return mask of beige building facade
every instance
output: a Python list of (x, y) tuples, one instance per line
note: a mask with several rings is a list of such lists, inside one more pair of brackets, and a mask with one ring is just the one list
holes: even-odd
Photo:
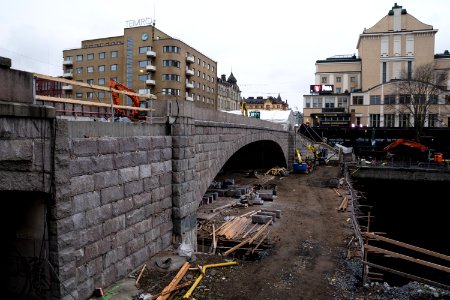
[(241, 92), (236, 79), (232, 72), (227, 79), (225, 74), (222, 74), (220, 78), (217, 79), (218, 85), (217, 89), (218, 93), (217, 103), (218, 105), (218, 110), (227, 111), (237, 110), (240, 109)]
[[(113, 79), (140, 94), (153, 94), (159, 99), (174, 99), (194, 102), (197, 107), (217, 109), (217, 62), (192, 47), (177, 39), (173, 38), (151, 25), (125, 28), (122, 36), (109, 37), (82, 41), (81, 48), (65, 50), (63, 52), (63, 77), (90, 84), (109, 87), (109, 80)], [(72, 85), (63, 85), (64, 97), (85, 100), (107, 102), (111, 102), (111, 95), (107, 92), (93, 90)], [(132, 105), (131, 100), (121, 96), (121, 104)]]
[[(435, 54), (435, 37), (438, 30), (420, 21), (410, 14), (401, 6), (395, 4), (385, 17), (370, 28), (366, 29), (359, 36), (357, 46), (358, 54), (335, 56), (322, 60), (316, 61), (315, 83), (311, 86), (310, 95), (303, 95), (303, 102), (304, 122), (314, 126), (330, 126), (407, 127), (411, 126), (412, 116), (399, 109), (403, 95), (399, 94), (399, 80), (406, 74), (411, 74), (415, 67), (433, 63), (437, 75), (444, 74), (450, 79), (450, 55), (448, 50), (441, 54)], [(449, 81), (442, 88), (437, 100), (429, 106), (425, 126), (432, 127), (448, 127), (450, 122)]]

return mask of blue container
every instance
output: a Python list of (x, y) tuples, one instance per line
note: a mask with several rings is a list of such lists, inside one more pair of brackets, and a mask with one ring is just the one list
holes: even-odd
[(307, 164), (305, 163), (294, 163), (293, 166), (293, 171), (296, 172), (305, 172), (307, 169)]

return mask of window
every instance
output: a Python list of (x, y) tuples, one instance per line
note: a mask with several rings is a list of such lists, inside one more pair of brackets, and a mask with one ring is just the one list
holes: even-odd
[(76, 61), (83, 61), (83, 55), (77, 55), (76, 57)]
[(428, 127), (436, 127), (436, 126), (438, 119), (438, 115), (436, 114), (429, 114), (428, 117)]
[(411, 100), (411, 96), (409, 95), (400, 95), (399, 98), (399, 104), (410, 104)]
[(353, 96), (353, 103), (351, 104), (356, 105), (363, 105), (363, 96)]
[(336, 88), (336, 94), (340, 94), (341, 92), (341, 88)]
[(98, 98), (100, 99), (104, 99), (105, 97), (105, 92), (101, 91), (102, 92), (98, 92)]
[(100, 85), (104, 85), (105, 83), (105, 78), (99, 78), (98, 81), (99, 86)]
[(118, 64), (117, 66), (117, 64), (113, 64), (110, 66), (110, 70), (113, 71), (117, 71)]
[(72, 61), (73, 60), (72, 56), (66, 56), (65, 60), (68, 61)]
[(82, 74), (83, 72), (83, 67), (77, 67), (76, 70), (77, 75), (78, 74)]
[(409, 114), (399, 114), (399, 127), (409, 127), (409, 118), (410, 118)]
[(370, 126), (373, 127), (380, 127), (380, 115), (378, 114), (370, 114)]
[(104, 52), (100, 52), (98, 55), (100, 60), (105, 59), (106, 53)]
[(88, 61), (93, 60), (94, 60), (94, 54), (93, 53), (89, 53), (88, 55), (87, 53), (87, 59)]
[(429, 104), (438, 104), (438, 95), (429, 95)]
[(150, 61), (146, 60), (142, 61), (138, 61), (140, 62), (138, 64), (140, 68), (144, 68), (148, 65), (150, 65)]
[(151, 47), (149, 46), (142, 46), (144, 47), (139, 47), (139, 54), (146, 54), (147, 51), (151, 51)]
[(346, 108), (348, 105), (348, 98), (346, 97), (338, 97), (338, 107), (342, 107)]
[(181, 50), (180, 47), (174, 46), (163, 46), (163, 52), (168, 53), (180, 53)]
[(380, 95), (371, 95), (370, 98), (370, 105), (380, 105), (381, 103), (381, 99)]
[(322, 98), (320, 97), (318, 98), (313, 98), (313, 108), (322, 108)]
[(88, 79), (87, 82), (87, 84), (91, 84), (90, 85), (94, 84), (94, 79)]
[(164, 88), (166, 89), (162, 89), (162, 94), (167, 95), (177, 95), (179, 96), (180, 94), (180, 90), (178, 89)]
[(325, 108), (333, 108), (335, 107), (334, 98), (325, 98)]
[(408, 61), (407, 64), (407, 79), (410, 80), (411, 80), (412, 76), (412, 61)]
[(105, 70), (105, 66), (103, 65), (99, 65), (98, 68), (98, 72), (104, 72)]
[(81, 99), (83, 96), (83, 94), (78, 92), (79, 93), (76, 93), (75, 97), (79, 99)]
[[(175, 67), (180, 68), (181, 64), (180, 61), (174, 60), (163, 60), (163, 66), (166, 67)], [(195, 74), (195, 71), (194, 72)]]
[(118, 57), (118, 51), (111, 51), (111, 58), (115, 58)]
[(93, 99), (93, 92), (87, 92), (86, 95), (88, 99)]
[(418, 95), (414, 95), (414, 99), (416, 104), (425, 104), (426, 100), (426, 95), (422, 94), (416, 94)]
[(141, 81), (145, 82), (146, 80), (150, 79), (150, 75), (148, 74), (142, 74), (144, 75), (139, 75), (138, 77), (139, 81)]
[(88, 74), (89, 73), (93, 73), (94, 71), (94, 67), (92, 66), (88, 66), (87, 69)]
[(350, 76), (350, 81), (352, 82), (356, 82), (356, 77), (352, 76), (351, 78)]
[(179, 83), (180, 79), (180, 76), (175, 74), (163, 74), (162, 76), (162, 80), (169, 81), (178, 81)]
[(396, 104), (396, 99), (395, 95), (385, 95), (384, 98), (384, 104), (387, 105), (392, 105)]
[(321, 80), (322, 83), (327, 83), (327, 77), (322, 77)]
[(384, 127), (395, 127), (395, 114), (384, 114)]

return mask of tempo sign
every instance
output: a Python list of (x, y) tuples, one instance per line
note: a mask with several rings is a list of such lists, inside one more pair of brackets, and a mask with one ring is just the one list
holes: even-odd
[(328, 94), (332, 94), (334, 91), (334, 85), (310, 85), (310, 93)]
[(153, 19), (148, 17), (146, 18), (142, 18), (135, 20), (130, 20), (126, 21), (126, 27), (131, 28), (131, 27), (146, 26), (152, 25), (153, 21)]

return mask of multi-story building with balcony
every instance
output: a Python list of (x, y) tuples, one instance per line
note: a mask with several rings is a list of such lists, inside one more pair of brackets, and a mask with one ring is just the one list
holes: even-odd
[[(358, 55), (342, 55), (316, 61), (315, 83), (310, 86), (310, 94), (303, 96), (304, 103), (303, 107), (304, 121), (312, 126), (338, 126), (342, 127), (357, 126), (382, 127), (412, 127), (413, 115), (403, 111), (398, 107), (403, 104), (406, 97), (399, 88), (399, 83), (404, 77), (404, 73), (410, 76), (417, 66), (433, 65), (436, 76), (444, 74), (446, 78), (450, 78), (450, 55), (447, 50), (442, 54), (435, 54), (435, 36), (438, 30), (420, 21), (411, 15), (401, 6), (395, 4), (385, 17), (370, 28), (363, 30), (359, 37), (357, 45)], [(449, 79), (446, 84), (440, 86), (439, 93), (435, 99), (428, 99), (430, 104), (427, 108), (425, 122), (425, 127), (446, 127), (450, 125)]]
[[(141, 94), (154, 94), (159, 99), (175, 99), (189, 101), (193, 101), (197, 107), (201, 107), (217, 109), (217, 62), (181, 41), (171, 37), (153, 26), (124, 28), (124, 35), (82, 41), (81, 48), (65, 50), (63, 52), (63, 77), (69, 79), (95, 85), (108, 86), (110, 78)], [(83, 100), (110, 102), (111, 97), (110, 93), (72, 85), (66, 84), (62, 87), (65, 97)], [(121, 104), (131, 105), (131, 100), (124, 97)]]
[(222, 110), (227, 111), (236, 110), (240, 109), (240, 105), (241, 93), (239, 86), (237, 85), (237, 81), (232, 72), (227, 79), (225, 74), (222, 74), (220, 78), (217, 79), (218, 85), (217, 89), (218, 93), (218, 98), (217, 102), (218, 106), (218, 110)]

